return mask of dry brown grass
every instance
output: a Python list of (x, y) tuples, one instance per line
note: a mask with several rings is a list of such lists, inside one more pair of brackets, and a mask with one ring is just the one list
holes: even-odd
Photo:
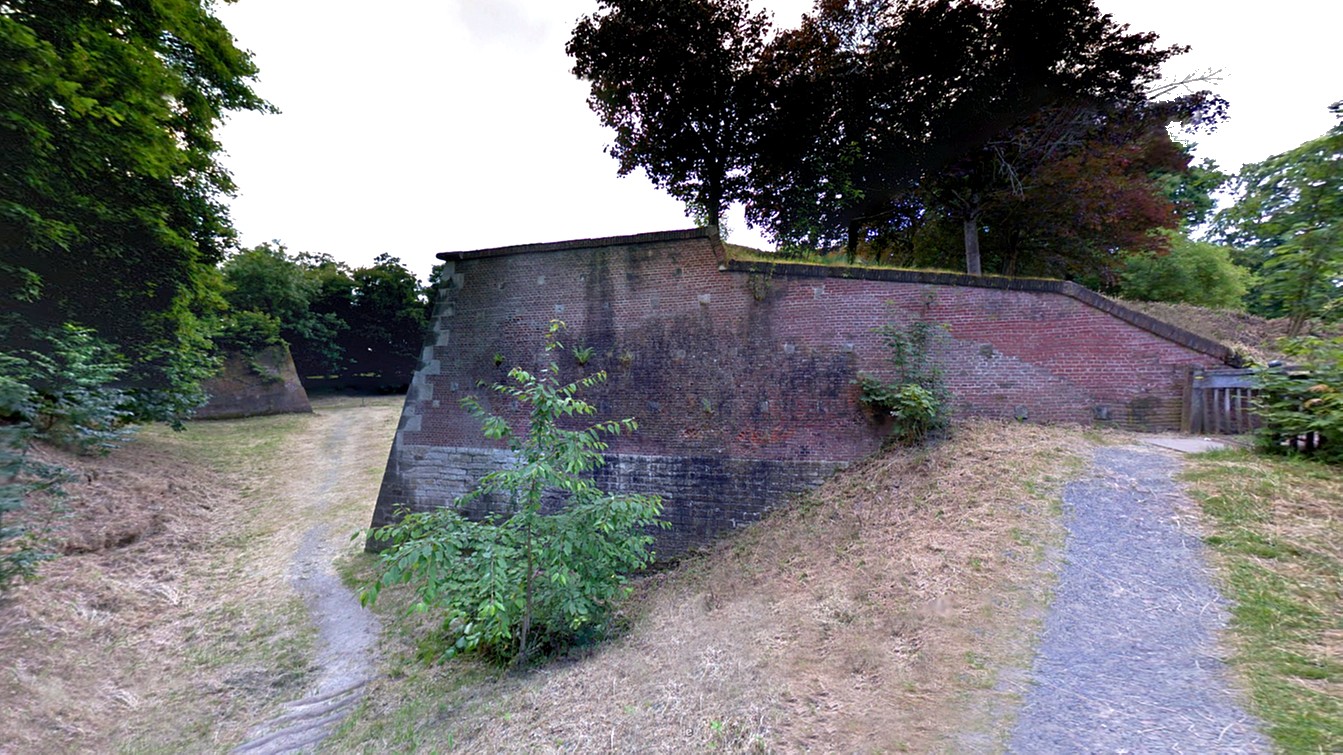
[(0, 679), (0, 752), (139, 751), (222, 751), (241, 740), (247, 729), (281, 702), (301, 692), (311, 673), (311, 633), (303, 606), (288, 583), (287, 561), (297, 537), (309, 526), (305, 505), (313, 483), (303, 473), (324, 451), (314, 439), (338, 408), (359, 415), (353, 424), (369, 446), (369, 468), (352, 469), (337, 492), (351, 501), (341, 509), (349, 532), (364, 524), (400, 402), (389, 397), (358, 406), (358, 399), (317, 404), (318, 414), (192, 424), (184, 434), (149, 427), (132, 443), (103, 459), (74, 458), (48, 449), (42, 453), (76, 471), (76, 480), (67, 486), (71, 516), (60, 536), (65, 556), (44, 566), (42, 580), (21, 587), (0, 606), (0, 654), (7, 662)]
[[(1288, 318), (1267, 319), (1239, 311), (1207, 308), (1184, 304), (1120, 300), (1124, 305), (1197, 334), (1226, 345), (1261, 364), (1283, 356), (1277, 342), (1288, 335)], [(1335, 337), (1342, 332), (1337, 326), (1326, 327), (1314, 322), (1310, 331), (1317, 335)]]
[(440, 748), (487, 752), (862, 751), (992, 749), (1006, 734), (1015, 687), (998, 672), (1027, 666), (1050, 582), (1041, 562), (1063, 537), (1056, 509), (1061, 482), (1081, 469), (1088, 444), (1076, 430), (976, 421), (959, 427), (954, 441), (929, 450), (893, 450), (854, 466), (812, 495), (674, 569), (642, 580), (627, 635), (584, 656), (521, 675), (500, 674), (463, 660), (428, 669), (403, 659), (414, 650), (409, 631), (401, 636), (402, 664), (373, 690), (357, 717), (331, 745), (338, 750), (374, 752)]

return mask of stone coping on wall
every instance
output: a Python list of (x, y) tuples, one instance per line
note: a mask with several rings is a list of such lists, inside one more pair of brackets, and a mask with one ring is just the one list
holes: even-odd
[(680, 230), (531, 244), (439, 253), (436, 257), (445, 261), (453, 261), (541, 253), (639, 245), (703, 239), (709, 242), (718, 260), (720, 271), (817, 278), (842, 278), (916, 284), (984, 288), (1063, 295), (1107, 313), (1134, 326), (1195, 351), (1215, 357), (1228, 364), (1237, 365), (1238, 361), (1232, 349), (1220, 343), (1127, 307), (1071, 281), (1053, 279), (1025, 278), (854, 266), (835, 266), (789, 261), (772, 262), (728, 259), (716, 227)]

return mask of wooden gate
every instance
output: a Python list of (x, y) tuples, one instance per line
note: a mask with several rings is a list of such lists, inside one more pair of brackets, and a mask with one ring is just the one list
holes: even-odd
[(1186, 434), (1237, 434), (1251, 432), (1259, 426), (1259, 420), (1253, 412), (1253, 400), (1256, 393), (1253, 371), (1249, 369), (1222, 368), (1209, 370), (1191, 369), (1186, 385), (1183, 407), (1182, 428)]

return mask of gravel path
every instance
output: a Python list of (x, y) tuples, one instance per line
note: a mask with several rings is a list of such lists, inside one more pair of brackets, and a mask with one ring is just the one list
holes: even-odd
[(1180, 461), (1168, 453), (1134, 448), (1102, 448), (1097, 452), (1089, 478), (1068, 485), (1063, 497), (1068, 534), (1054, 599), (1045, 621), (1044, 634), (1008, 751), (1018, 753), (1255, 753), (1271, 751), (1256, 722), (1239, 707), (1218, 648), (1218, 634), (1226, 624), (1225, 602), (1210, 581), (1190, 504), (1172, 479)]
[(350, 431), (357, 418), (347, 410), (333, 423), (321, 422), (326, 434), (311, 501), (294, 503), (315, 509), (304, 514), (307, 521), (316, 521), (306, 531), (290, 565), (290, 581), (306, 602), (309, 615), (318, 630), (316, 666), (320, 669), (317, 682), (308, 697), (288, 703), (284, 712), (254, 730), (252, 739), (233, 751), (253, 755), (301, 752), (313, 747), (328, 736), (362, 697), (364, 685), (371, 679), (380, 629), (375, 615), (361, 608), (356, 595), (342, 583), (333, 566), (333, 558), (347, 545), (349, 534), (323, 521), (323, 511), (333, 506), (341, 476), (347, 472), (347, 462), (359, 456), (356, 444), (362, 440)]

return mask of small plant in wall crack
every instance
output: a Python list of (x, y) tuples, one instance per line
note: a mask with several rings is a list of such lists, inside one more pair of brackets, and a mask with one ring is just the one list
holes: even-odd
[(595, 354), (595, 349), (589, 346), (575, 346), (571, 352), (575, 360), (579, 366), (585, 366)]
[(904, 328), (894, 325), (887, 325), (877, 329), (890, 353), (889, 360), (894, 374), (893, 379), (885, 380), (868, 373), (860, 372), (856, 378), (861, 390), (860, 400), (876, 412), (890, 416), (894, 422), (892, 437), (896, 442), (911, 444), (922, 442), (931, 434), (945, 427), (948, 419), (947, 404), (949, 397), (941, 371), (928, 354), (937, 327), (920, 319)]
[[(407, 515), (398, 523), (373, 530), (366, 535), (388, 546), (379, 557), (379, 576), (362, 590), (361, 601), (370, 605), (386, 587), (406, 583), (415, 585), (419, 597), (415, 610), (440, 612), (447, 656), (474, 651), (501, 663), (524, 665), (536, 653), (553, 653), (604, 636), (610, 629), (616, 604), (628, 594), (627, 575), (648, 565), (652, 561), (650, 526), (670, 526), (659, 518), (662, 505), (658, 496), (609, 494), (595, 486), (590, 473), (604, 463), (605, 437), (637, 429), (633, 419), (599, 421), (580, 429), (561, 429), (559, 421), (593, 414), (596, 408), (575, 395), (607, 379), (603, 371), (564, 385), (559, 381), (557, 364), (550, 363), (534, 374), (516, 366), (509, 373), (510, 383), (496, 384), (493, 390), (531, 410), (527, 432), (518, 436), (504, 418), (489, 413), (473, 396), (463, 400), (464, 407), (481, 422), (486, 437), (507, 442), (515, 460), (509, 467), (487, 475), (451, 509)], [(456, 509), (484, 496), (502, 496), (513, 503), (512, 516), (480, 522), (469, 520)], [(562, 348), (557, 339), (564, 323), (552, 320), (544, 343), (548, 355)], [(563, 496), (566, 505), (556, 513), (542, 514), (542, 500), (547, 494)]]

